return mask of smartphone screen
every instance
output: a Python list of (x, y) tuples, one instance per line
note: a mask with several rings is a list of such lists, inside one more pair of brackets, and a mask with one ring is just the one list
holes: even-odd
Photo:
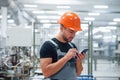
[(82, 52), (80, 53), (85, 53), (90, 49), (86, 49), (82, 50)]

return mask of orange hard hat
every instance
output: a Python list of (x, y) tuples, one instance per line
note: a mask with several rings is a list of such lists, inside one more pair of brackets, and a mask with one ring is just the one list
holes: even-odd
[(82, 30), (80, 24), (81, 26), (81, 22), (79, 17), (76, 13), (72, 12), (65, 12), (60, 18), (58, 21), (58, 23), (63, 25), (65, 27), (69, 29), (71, 29), (75, 31), (81, 31)]

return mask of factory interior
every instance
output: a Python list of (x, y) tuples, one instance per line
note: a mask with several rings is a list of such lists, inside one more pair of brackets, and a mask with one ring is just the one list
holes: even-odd
[(74, 42), (78, 49), (78, 51), (82, 51), (83, 49), (88, 48), (89, 49), (83, 62), (82, 61), (83, 66), (83, 70), (81, 74), (82, 75), (92, 75), (92, 79), (78, 79), (81, 80), (120, 80), (120, 0), (0, 0), (0, 80), (44, 80), (44, 77), (41, 70), (40, 63), (40, 56), (39, 51), (42, 45), (46, 40), (50, 40), (52, 38), (56, 36), (56, 35), (59, 31), (59, 25), (57, 21), (61, 15), (65, 12), (69, 11), (76, 12), (79, 16), (81, 20), (81, 23), (82, 31), (77, 32), (75, 38), (71, 41)]

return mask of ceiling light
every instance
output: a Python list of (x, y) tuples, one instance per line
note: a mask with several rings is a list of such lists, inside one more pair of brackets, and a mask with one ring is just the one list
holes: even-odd
[(24, 7), (31, 7), (29, 8), (34, 7), (35, 7), (36, 9), (37, 5), (33, 5), (25, 4)]
[[(10, 18), (10, 15), (8, 15), (7, 18)], [(2, 17), (2, 15), (0, 15), (0, 20)]]
[(35, 16), (39, 19), (47, 19), (49, 17), (47, 16)]
[(10, 15), (8, 15), (7, 18), (10, 18)]
[(35, 29), (36, 34), (38, 32), (40, 31), (37, 29)]
[(59, 19), (60, 16), (48, 16), (49, 19)]
[(14, 23), (14, 20), (13, 19), (9, 19), (8, 22), (9, 23)]
[(2, 18), (1, 14), (0, 16), (0, 20)]
[(106, 40), (111, 40), (113, 38), (110, 36), (104, 36), (103, 39)]
[(113, 21), (120, 22), (120, 18), (114, 18)]
[(48, 20), (40, 20), (41, 23), (47, 23), (51, 21)]
[(88, 15), (93, 16), (99, 16), (101, 14), (99, 13), (88, 13)]
[(58, 8), (66, 8), (67, 9), (71, 7), (69, 6), (55, 6)]
[(84, 20), (88, 20), (92, 21), (96, 19), (92, 17), (85, 17)]
[(37, 16), (38, 19), (58, 19), (60, 17), (58, 16)]
[(105, 9), (109, 7), (106, 5), (95, 5), (94, 8)]
[(52, 14), (56, 14), (60, 12), (56, 11), (45, 11), (45, 13)]
[(57, 20), (52, 20), (49, 22), (56, 23), (57, 23)]
[(63, 10), (62, 12), (61, 10), (58, 14), (59, 16), (60, 14), (60, 16), (64, 14)]
[(43, 13), (45, 13), (45, 11), (32, 11), (32, 13), (38, 14)]
[(79, 0), (51, 0), (53, 1), (49, 0), (34, 0), (34, 4), (35, 3), (39, 4), (37, 3), (45, 4), (59, 4), (57, 5), (62, 4), (68, 4), (66, 5), (71, 4), (85, 4), (85, 2), (79, 2)]
[(99, 27), (100, 32), (107, 32), (105, 33), (110, 32), (112, 31), (107, 27)]
[(23, 28), (29, 28), (30, 30), (31, 26), (27, 26), (27, 25)]
[(107, 24), (112, 25), (117, 25), (117, 22), (110, 22)]
[(118, 28), (115, 26), (106, 26), (106, 29), (115, 30)]
[(36, 8), (30, 7), (32, 8), (26, 7), (22, 9), (24, 10), (31, 11), (36, 10)]

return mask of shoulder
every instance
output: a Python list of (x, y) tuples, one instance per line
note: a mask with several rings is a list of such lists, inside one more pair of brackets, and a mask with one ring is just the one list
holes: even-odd
[(46, 41), (42, 44), (40, 45), (42, 45), (40, 49), (40, 58), (48, 58), (48, 57), (52, 58), (55, 54), (55, 50), (53, 45), (49, 40), (47, 41)]
[(45, 41), (42, 46), (43, 47), (52, 47), (52, 43), (48, 40), (49, 41)]
[(55, 46), (51, 41), (51, 40), (55, 42), (56, 43), (55, 39), (54, 38), (49, 40), (48, 40), (43, 43), (42, 46), (42, 47), (47, 48), (54, 48)]

